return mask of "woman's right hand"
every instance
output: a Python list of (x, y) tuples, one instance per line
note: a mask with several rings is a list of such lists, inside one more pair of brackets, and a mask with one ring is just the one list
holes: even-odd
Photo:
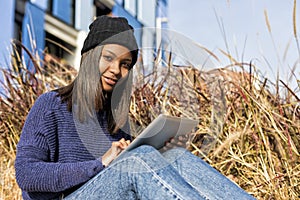
[(112, 142), (112, 144), (110, 148), (102, 157), (102, 163), (105, 167), (109, 165), (130, 143), (130, 140), (125, 141), (125, 140), (123, 137), (121, 140), (114, 142)]

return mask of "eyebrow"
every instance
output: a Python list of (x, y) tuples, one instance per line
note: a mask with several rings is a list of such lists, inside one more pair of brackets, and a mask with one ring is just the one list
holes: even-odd
[[(115, 53), (109, 50), (104, 50), (116, 57), (118, 57)], [(127, 61), (132, 61), (132, 58), (125, 58), (122, 60)]]

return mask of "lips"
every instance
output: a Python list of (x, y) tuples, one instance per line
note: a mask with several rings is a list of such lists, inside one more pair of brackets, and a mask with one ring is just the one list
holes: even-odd
[(113, 78), (108, 78), (110, 77), (103, 76), (104, 81), (108, 84), (111, 85), (115, 85), (116, 84), (118, 80)]

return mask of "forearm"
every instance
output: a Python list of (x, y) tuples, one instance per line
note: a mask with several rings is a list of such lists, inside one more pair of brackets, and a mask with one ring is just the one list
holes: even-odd
[(73, 163), (54, 163), (39, 161), (29, 160), (24, 157), (17, 159), (15, 164), (16, 174), (16, 178), (20, 188), (29, 192), (59, 192), (68, 189), (85, 182), (89, 180), (103, 169), (103, 166), (100, 160), (95, 160)]

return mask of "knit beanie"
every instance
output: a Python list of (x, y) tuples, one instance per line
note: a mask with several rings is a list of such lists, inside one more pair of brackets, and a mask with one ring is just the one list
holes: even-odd
[(127, 47), (131, 51), (132, 57), (132, 62), (131, 67), (137, 62), (138, 46), (134, 34), (133, 26), (129, 25), (127, 19), (122, 17), (111, 17), (104, 15), (98, 17), (90, 24), (89, 28), (90, 30), (86, 39), (85, 39), (83, 47), (81, 51), (81, 55), (99, 45), (112, 44), (118, 44)]

